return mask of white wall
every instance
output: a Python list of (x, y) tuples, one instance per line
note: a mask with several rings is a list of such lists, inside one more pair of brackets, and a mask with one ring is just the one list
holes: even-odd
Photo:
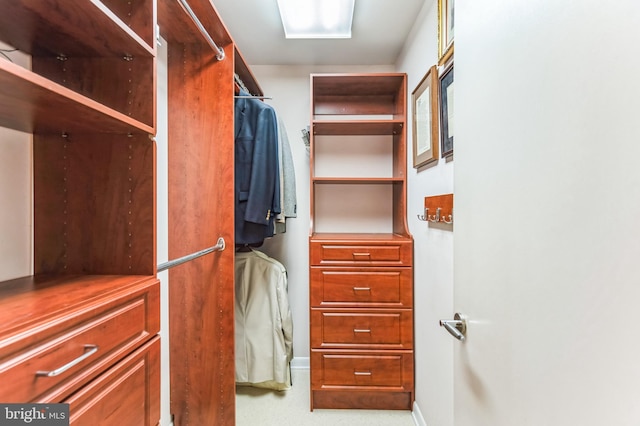
[[(423, 213), (425, 196), (454, 193), (453, 183), (454, 161), (441, 158), (438, 162), (418, 170), (413, 167), (412, 127), (410, 125), (407, 133), (409, 170), (408, 177), (408, 215), (410, 230), (414, 237), (415, 359), (416, 403), (414, 409), (417, 420), (431, 426), (451, 426), (453, 422), (453, 371), (452, 350), (453, 340), (439, 325), (439, 319), (453, 318), (453, 233), (450, 227), (429, 226), (427, 222), (418, 220), (417, 215)], [(407, 73), (409, 92), (413, 92), (431, 66), (437, 64), (437, 1), (428, 0), (423, 7), (398, 62), (398, 71)], [(409, 115), (413, 114), (411, 98), (409, 99)]]
[[(0, 160), (0, 281), (31, 275), (33, 270), (32, 189), (32, 135), (0, 127), (0, 145), (1, 149)], [(9, 52), (5, 54), (10, 57), (13, 62), (30, 69), (30, 57), (20, 52)], [(6, 49), (12, 48), (0, 42), (0, 48)], [(7, 60), (3, 56), (0, 60)]]
[(393, 71), (392, 67), (364, 67), (326, 66), (322, 67), (272, 66), (250, 66), (266, 96), (273, 98), (265, 101), (273, 106), (285, 124), (295, 165), (297, 194), (297, 218), (287, 220), (287, 232), (266, 241), (261, 250), (284, 264), (288, 271), (289, 296), (294, 326), (294, 366), (308, 364), (309, 350), (309, 262), (308, 257), (309, 219), (309, 156), (302, 140), (301, 130), (307, 128), (310, 123), (310, 74), (326, 72), (386, 72)]

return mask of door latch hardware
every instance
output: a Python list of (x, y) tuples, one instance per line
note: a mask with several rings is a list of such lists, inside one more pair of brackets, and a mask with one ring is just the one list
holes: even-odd
[(461, 341), (465, 341), (467, 328), (466, 317), (460, 313), (456, 313), (453, 320), (440, 320), (439, 322), (440, 326), (444, 327), (452, 336)]

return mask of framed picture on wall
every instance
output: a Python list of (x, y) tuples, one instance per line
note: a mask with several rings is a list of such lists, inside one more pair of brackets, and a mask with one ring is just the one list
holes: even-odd
[(442, 157), (446, 157), (453, 154), (454, 140), (454, 68), (452, 62), (444, 71), (440, 77), (439, 81), (440, 101), (440, 121), (441, 149)]
[(438, 51), (439, 65), (445, 64), (450, 59), (453, 54), (454, 38), (454, 4), (455, 0), (438, 0)]
[(437, 66), (433, 65), (429, 70), (412, 93), (412, 110), (413, 118), (412, 122), (413, 140), (413, 167), (417, 168), (438, 160), (439, 156), (438, 127), (438, 77)]

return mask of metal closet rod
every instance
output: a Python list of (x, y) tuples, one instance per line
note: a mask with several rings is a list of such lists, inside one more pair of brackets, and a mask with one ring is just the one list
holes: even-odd
[(188, 255), (158, 265), (157, 272), (161, 272), (167, 269), (174, 267), (210, 253), (217, 251), (223, 251), (225, 248), (225, 241), (221, 236), (218, 240), (216, 245)]
[(189, 5), (186, 0), (179, 0), (196, 26), (203, 36), (208, 43), (216, 53), (216, 58), (220, 61), (225, 59), (225, 54), (224, 50), (217, 45), (207, 31), (195, 14)]
[(239, 99), (265, 99), (270, 100), (273, 98), (271, 97), (264, 96), (250, 95), (235, 95), (234, 98)]

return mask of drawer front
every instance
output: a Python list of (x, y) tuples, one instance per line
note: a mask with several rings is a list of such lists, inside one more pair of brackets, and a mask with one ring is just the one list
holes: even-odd
[(413, 349), (413, 342), (412, 311), (385, 311), (355, 312), (333, 311), (311, 310), (311, 347), (316, 348), (330, 348), (361, 347), (371, 349)]
[(70, 425), (81, 426), (87, 425), (114, 426), (129, 425), (154, 426), (158, 424), (160, 417), (160, 341), (157, 336), (151, 341), (90, 383), (64, 402), (70, 404)]
[(324, 242), (316, 242), (312, 241), (310, 244), (310, 255), (311, 265), (367, 265), (390, 266), (412, 266), (412, 244), (408, 243), (370, 244), (340, 244)]
[(413, 352), (401, 353), (402, 352), (391, 353), (344, 353), (313, 351), (312, 355), (311, 384), (312, 390), (344, 388), (374, 388), (388, 390), (404, 391), (413, 389)]
[(374, 307), (410, 308), (413, 304), (412, 268), (371, 268), (355, 269), (310, 267), (310, 301), (312, 307), (330, 307), (345, 306)]
[(0, 383), (12, 383), (12, 387), (0, 387), (0, 400), (7, 402), (32, 402), (41, 401), (56, 402), (87, 382), (121, 358), (149, 339), (158, 332), (159, 309), (159, 285), (155, 284), (142, 293), (131, 296), (116, 307), (98, 313), (90, 320), (69, 328), (62, 333), (30, 347), (0, 363)]

